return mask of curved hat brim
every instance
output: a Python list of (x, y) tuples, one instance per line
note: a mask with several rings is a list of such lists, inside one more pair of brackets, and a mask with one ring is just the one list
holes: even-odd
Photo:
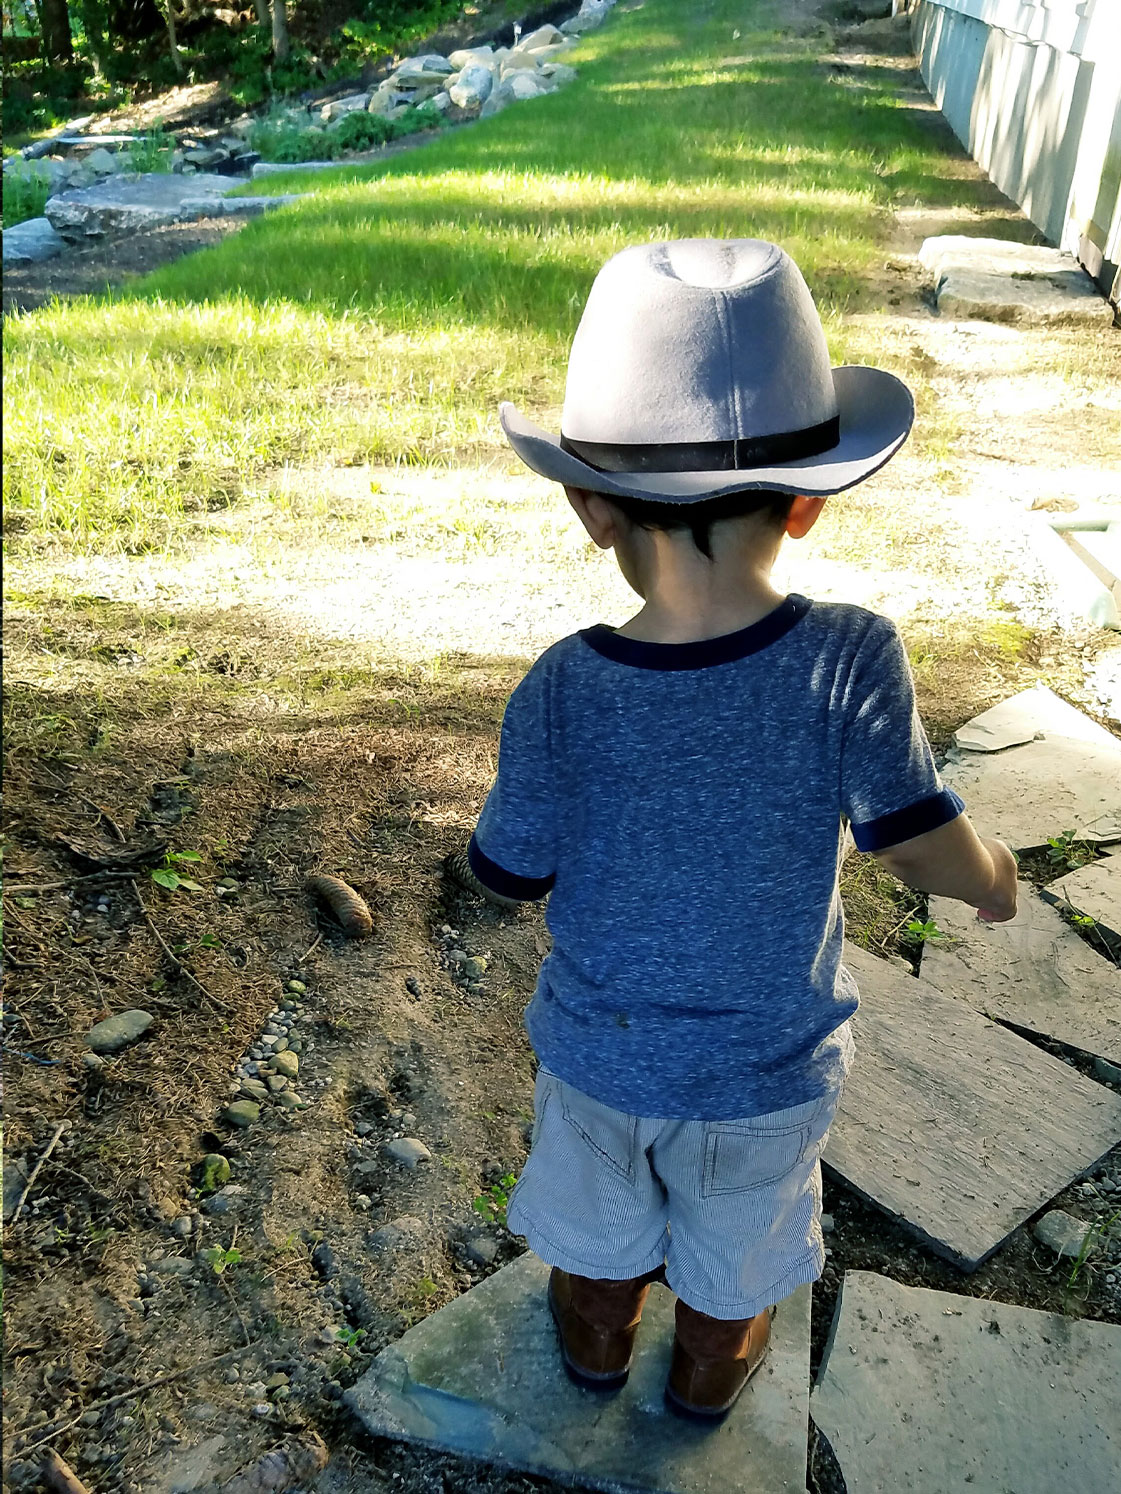
[(563, 484), (614, 496), (686, 503), (731, 492), (764, 489), (814, 496), (828, 496), (854, 486), (882, 467), (904, 443), (914, 421), (914, 403), (909, 388), (893, 375), (877, 368), (854, 365), (832, 369), (841, 433), (837, 446), (820, 455), (769, 467), (711, 471), (622, 473), (601, 471), (561, 449), (560, 439), (527, 419), (510, 403), (500, 405), (500, 422), (513, 449), (534, 472)]

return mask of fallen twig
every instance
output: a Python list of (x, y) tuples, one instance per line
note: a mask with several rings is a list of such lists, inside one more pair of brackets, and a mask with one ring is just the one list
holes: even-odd
[(68, 1122), (64, 1121), (58, 1123), (46, 1148), (36, 1163), (29, 1176), (11, 1217), (11, 1224), (14, 1225), (18, 1220), (21, 1212), (42, 1167), (54, 1149), (61, 1136), (68, 1127)]
[(42, 1472), (46, 1486), (60, 1494), (90, 1494), (87, 1488), (57, 1452), (52, 1451), (45, 1461)]
[[(118, 1394), (92, 1403), (84, 1408), (80, 1415), (65, 1423), (56, 1422), (48, 1424), (43, 1436), (36, 1442), (21, 1450), (20, 1456), (25, 1458), (58, 1436), (78, 1425), (82, 1415), (95, 1411), (105, 1410), (226, 1360), (244, 1353), (255, 1345), (248, 1343), (220, 1354), (194, 1365), (157, 1377)], [(21, 1431), (6, 1433), (11, 1439), (39, 1428), (25, 1428)]]
[(225, 1015), (230, 1015), (230, 1007), (211, 994), (174, 953), (163, 937), (154, 921), (137, 885), (135, 874), (131, 878), (133, 885), (133, 891), (141, 911), (151, 931), (167, 957), (180, 974), (186, 977), (203, 996), (213, 1009)]
[(37, 893), (64, 889), (77, 884), (100, 880), (135, 880), (136, 872), (106, 870), (87, 874), (79, 875), (52, 883), (27, 885), (18, 882), (4, 889), (6, 895)]
[(297, 965), (302, 965), (312, 955), (322, 942), (324, 936), (321, 932), (307, 951), (297, 960)]
[(243, 1333), (245, 1341), (245, 1347), (248, 1347), (251, 1341), (249, 1333), (235, 1298), (229, 1285), (226, 1281), (224, 1275), (219, 1275), (218, 1280), (225, 1290)]

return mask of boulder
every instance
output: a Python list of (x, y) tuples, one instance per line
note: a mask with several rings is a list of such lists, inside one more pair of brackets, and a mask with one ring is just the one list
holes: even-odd
[(565, 43), (565, 36), (556, 26), (549, 24), (544, 24), (529, 35), (521, 38), (515, 50), (527, 52), (539, 51), (543, 48)]
[(82, 164), (98, 176), (107, 176), (116, 174), (120, 169), (120, 162), (116, 156), (103, 147), (99, 147), (84, 157)]
[(549, 87), (546, 81), (532, 74), (523, 72), (516, 72), (508, 80), (510, 89), (515, 100), (522, 101), (534, 98), (549, 91)]
[(45, 216), (27, 220), (3, 231), (2, 260), (4, 265), (14, 265), (45, 261), (57, 256), (66, 246), (66, 241), (55, 230)]
[(451, 102), (461, 109), (481, 108), (493, 92), (495, 81), (493, 74), (488, 68), (475, 64), (464, 67), (455, 83), (448, 91)]
[(378, 88), (369, 101), (368, 111), (388, 119), (396, 118), (407, 108), (411, 101), (410, 96), (397, 92), (394, 88)]
[(97, 1054), (113, 1054), (136, 1041), (146, 1033), (156, 1020), (150, 1013), (139, 1009), (132, 1009), (112, 1016), (96, 1024), (87, 1035), (87, 1045)]
[(439, 54), (426, 54), (404, 60), (396, 70), (395, 76), (399, 83), (410, 87), (417, 83), (432, 81), (440, 83), (456, 70), (452, 62)]
[(504, 78), (518, 71), (536, 72), (538, 66), (538, 59), (532, 54), (514, 52), (501, 62), (500, 75)]
[(366, 93), (360, 93), (335, 100), (323, 106), (319, 113), (319, 118), (323, 123), (327, 123), (344, 118), (348, 114), (366, 110), (371, 96)]
[(452, 101), (448, 90), (443, 90), (432, 97), (430, 101), (433, 107), (441, 113), (446, 112), (451, 106)]
[(482, 46), (474, 48), (461, 49), (451, 53), (448, 60), (454, 70), (462, 69), (474, 63), (484, 64), (488, 61), (493, 61), (495, 51), (489, 46)]
[(498, 113), (515, 101), (515, 96), (509, 83), (503, 80), (494, 88), (484, 104), (480, 112), (480, 118), (486, 118)]
[(562, 87), (574, 81), (578, 75), (576, 67), (558, 63), (548, 63), (541, 66), (541, 76), (548, 79), (551, 85), (555, 87)]

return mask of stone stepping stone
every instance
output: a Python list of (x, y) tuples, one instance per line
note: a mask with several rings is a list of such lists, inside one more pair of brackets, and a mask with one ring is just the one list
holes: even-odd
[(1121, 1327), (931, 1290), (905, 1287), (872, 1272), (846, 1273), (825, 1355), (811, 1401), (812, 1418), (836, 1454), (850, 1494), (949, 1494), (1056, 1494), (1057, 1490), (1102, 1491), (1116, 1489), (1121, 1458)]
[(1047, 838), (1072, 829), (1083, 839), (1098, 843), (1121, 840), (1121, 743), (1102, 727), (1046, 689), (1034, 689), (1013, 697), (970, 721), (955, 734), (956, 747), (943, 771), (944, 782), (962, 796), (972, 820), (983, 834), (999, 836), (1017, 850), (1046, 845)]
[(925, 240), (919, 254), (920, 263), (932, 275), (939, 312), (956, 317), (1039, 325), (1112, 325), (1112, 309), (1088, 274), (1067, 251), (1006, 241), (959, 235), (943, 235)]
[(930, 897), (929, 916), (949, 938), (924, 943), (919, 984), (924, 987), (931, 981), (942, 993), (961, 999), (980, 1012), (1028, 1032), (1056, 1040), (1081, 1051), (1121, 1064), (1121, 970), (1082, 939), (1031, 885), (1020, 882), (1017, 917), (1007, 923), (983, 924), (972, 909), (953, 899)]
[(371, 1434), (412, 1441), (447, 1452), (597, 1490), (669, 1494), (722, 1494), (748, 1488), (759, 1494), (805, 1494), (808, 1421), (810, 1289), (802, 1288), (778, 1308), (769, 1358), (725, 1420), (712, 1428), (673, 1417), (664, 1407), (663, 1394), (673, 1338), (673, 1296), (655, 1285), (646, 1304), (631, 1375), (623, 1391), (605, 1395), (575, 1387), (564, 1373), (546, 1300), (548, 1268), (528, 1252), (419, 1324), (381, 1353), (344, 1399)]
[(1113, 854), (1066, 875), (1049, 885), (1044, 895), (1056, 899), (1072, 911), (1092, 917), (1103, 932), (1121, 940), (1121, 856)]
[(861, 990), (861, 1006), (854, 1021), (857, 1054), (825, 1152), (824, 1163), (853, 1189), (910, 1228), (930, 1249), (967, 1271), (975, 1270), (1015, 1229), (1121, 1141), (1121, 1098), (973, 1010), (968, 1004), (849, 944), (843, 958)]
[(199, 173), (184, 175), (169, 173), (154, 173), (145, 175), (116, 177), (98, 185), (63, 192), (49, 198), (44, 212), (52, 227), (65, 238), (80, 239), (104, 234), (141, 231), (194, 216), (183, 204), (202, 197), (223, 196), (239, 184), (228, 176)]

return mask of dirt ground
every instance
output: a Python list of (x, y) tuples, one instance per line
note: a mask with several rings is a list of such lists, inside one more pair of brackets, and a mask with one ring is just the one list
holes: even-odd
[[(465, 841), (491, 780), (501, 709), (530, 656), (570, 628), (626, 616), (627, 593), (542, 488), (498, 457), (487, 471), (438, 474), (357, 471), (278, 474), (285, 504), (208, 516), (188, 554), (74, 558), (15, 550), (9, 563), (6, 776), (5, 1213), (64, 1124), (6, 1238), (5, 1491), (37, 1489), (42, 1453), (56, 1448), (95, 1494), (268, 1489), (232, 1481), (271, 1450), (288, 1448), (295, 1487), (335, 1494), (523, 1494), (562, 1487), (359, 1436), (337, 1398), (383, 1345), (521, 1250), (497, 1218), (499, 1180), (523, 1165), (534, 1069), (520, 1021), (548, 940), (539, 908), (500, 914), (449, 889), (440, 862)], [(944, 423), (947, 446), (914, 445), (789, 563), (789, 585), (887, 609), (905, 630), (924, 718), (938, 749), (969, 715), (1041, 679), (1110, 725), (1120, 639), (1074, 622), (1035, 558), (1021, 519), (1026, 504), (1107, 498), (1121, 464), (1114, 344), (940, 321), (908, 256), (932, 226), (902, 215), (879, 288), (889, 309), (852, 319), (870, 358), (886, 352), (924, 372), (928, 415)], [(1104, 1251), (1073, 1274), (1022, 1231), (970, 1278), (940, 1260), (829, 1178), (830, 1262), (814, 1293), (812, 1366), (816, 1371), (845, 1269), (1009, 1302), (1121, 1322), (1121, 1301)], [(245, 1131), (222, 1120), (248, 1052), (279, 1033), (298, 1058), (297, 1109), (270, 1100)], [(914, 901), (858, 858), (845, 872), (850, 924), (875, 948), (895, 951)], [(373, 935), (351, 941), (301, 887), (312, 869), (343, 875), (370, 903)], [(85, 1036), (98, 1019), (133, 1008), (152, 1014), (152, 1027), (118, 1055), (91, 1065)], [(927, 107), (901, 60), (866, 27), (850, 35), (845, 66), (895, 66), (916, 107)], [(811, 1430), (811, 1491), (841, 1494), (844, 1481)], [(134, 241), (137, 271), (183, 249), (186, 233)], [(384, 1144), (407, 1135), (431, 1153), (412, 1170), (388, 1159)], [(426, 540), (451, 490), (459, 540)], [(160, 888), (150, 874), (163, 868), (197, 881), (200, 890)], [(1076, 378), (1054, 376), (1056, 338), (1078, 361)], [(206, 1187), (204, 1157), (225, 1156), (230, 1180)], [(1089, 1195), (1073, 1188), (1055, 1204), (1091, 1218)], [(104, 258), (72, 288), (89, 289), (108, 271)], [(1027, 414), (1037, 435), (1029, 450), (1016, 434)], [(1011, 211), (995, 192), (984, 216)]]

